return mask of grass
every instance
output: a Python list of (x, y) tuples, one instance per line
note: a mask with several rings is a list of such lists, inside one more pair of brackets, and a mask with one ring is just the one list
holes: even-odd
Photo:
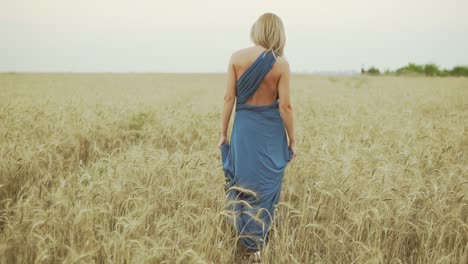
[[(247, 262), (236, 251), (237, 239), (224, 220), (224, 181), (217, 144), (225, 82), (225, 75), (123, 74), (1, 74), (0, 79), (0, 258), (1, 263), (230, 263)], [(270, 241), (263, 254), (263, 263), (468, 263), (468, 78), (388, 77), (320, 77), (297, 75), (292, 78), (292, 97), (295, 114), (298, 155), (287, 168)]]

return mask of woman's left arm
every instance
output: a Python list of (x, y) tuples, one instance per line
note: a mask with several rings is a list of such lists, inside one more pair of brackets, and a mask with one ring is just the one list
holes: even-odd
[(225, 91), (224, 100), (224, 104), (222, 116), (221, 131), (220, 140), (218, 145), (219, 149), (223, 143), (227, 142), (227, 132), (230, 119), (232, 112), (233, 107), (236, 99), (236, 80), (237, 80), (233, 62), (233, 56), (231, 56), (228, 66), (227, 75), (227, 86)]

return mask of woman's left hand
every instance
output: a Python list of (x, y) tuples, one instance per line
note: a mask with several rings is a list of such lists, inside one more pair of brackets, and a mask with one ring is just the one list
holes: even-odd
[(227, 140), (227, 136), (221, 136), (218, 144), (218, 148), (221, 148), (221, 145), (228, 142)]

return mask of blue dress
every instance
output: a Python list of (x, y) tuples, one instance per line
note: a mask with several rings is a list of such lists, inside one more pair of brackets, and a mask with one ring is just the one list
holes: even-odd
[(236, 112), (230, 142), (221, 145), (221, 160), (224, 174), (228, 181), (226, 193), (227, 197), (226, 209), (232, 212), (228, 218), (228, 222), (234, 227), (240, 237), (241, 242), (248, 250), (260, 250), (266, 245), (270, 228), (274, 215), (274, 207), (279, 201), (284, 171), (292, 157), (292, 152), (288, 145), (285, 128), (280, 114), (278, 99), (270, 105), (259, 106), (244, 104), (255, 92), (264, 78), (271, 70), (275, 62), (275, 58), (272, 51), (264, 51), (237, 81), (237, 93)]

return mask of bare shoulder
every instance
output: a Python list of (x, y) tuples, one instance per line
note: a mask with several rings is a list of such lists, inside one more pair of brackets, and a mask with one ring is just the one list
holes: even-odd
[(290, 66), (288, 61), (286, 57), (282, 56), (279, 56), (277, 59), (276, 63), (280, 72), (283, 74), (284, 73), (289, 73), (290, 71)]
[(249, 55), (251, 52), (251, 48), (242, 48), (244, 49), (240, 49), (233, 52), (230, 59), (233, 64), (237, 64), (242, 61), (246, 59)]

